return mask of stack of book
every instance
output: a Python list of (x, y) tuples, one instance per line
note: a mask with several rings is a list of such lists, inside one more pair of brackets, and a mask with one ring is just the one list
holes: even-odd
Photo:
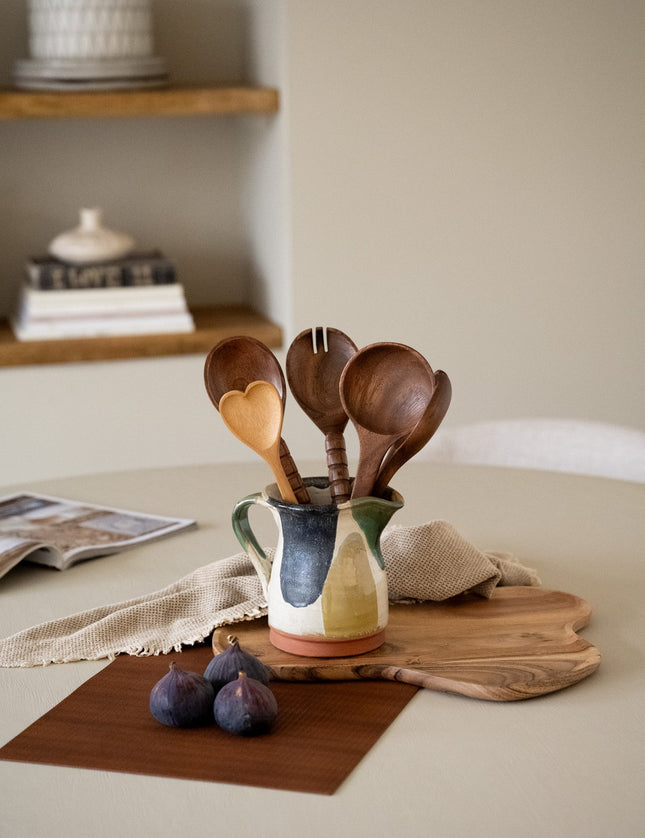
[(17, 309), (11, 320), (13, 330), (19, 341), (188, 332), (194, 331), (194, 322), (187, 307), (183, 285), (177, 281), (173, 263), (157, 250), (150, 253), (134, 254), (117, 261), (87, 264), (71, 264), (49, 257), (29, 259), (26, 266), (27, 277), (21, 289)]

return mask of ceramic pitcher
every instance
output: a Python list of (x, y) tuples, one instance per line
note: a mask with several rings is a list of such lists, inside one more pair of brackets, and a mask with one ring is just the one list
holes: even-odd
[[(295, 504), (282, 501), (275, 484), (242, 499), (235, 506), (232, 517), (233, 529), (259, 574), (267, 600), (271, 643), (278, 648), (295, 654), (319, 657), (330, 657), (356, 655), (375, 649), (382, 644), (388, 619), (388, 595), (386, 574), (380, 547), (380, 535), (392, 516), (404, 504), (401, 495), (389, 488), (385, 498), (363, 497), (335, 505), (331, 502), (327, 478), (309, 478), (304, 480), (312, 500), (312, 504)], [(272, 562), (258, 542), (249, 522), (249, 511), (256, 505), (269, 509), (278, 528), (278, 542)]]

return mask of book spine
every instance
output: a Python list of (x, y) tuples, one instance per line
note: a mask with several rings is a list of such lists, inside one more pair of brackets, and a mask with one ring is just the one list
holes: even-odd
[(143, 260), (118, 263), (74, 266), (52, 262), (44, 263), (29, 262), (26, 267), (29, 287), (41, 290), (54, 290), (144, 286), (170, 284), (176, 281), (174, 265), (169, 261), (162, 259)]

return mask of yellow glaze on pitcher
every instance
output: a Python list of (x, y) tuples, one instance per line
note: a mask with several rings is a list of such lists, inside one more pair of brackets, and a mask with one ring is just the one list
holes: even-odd
[(342, 638), (360, 636), (374, 630), (378, 625), (378, 603), (374, 572), (371, 566), (364, 539), (357, 533), (350, 533), (341, 544), (333, 560), (322, 592), (321, 605), (325, 636)]

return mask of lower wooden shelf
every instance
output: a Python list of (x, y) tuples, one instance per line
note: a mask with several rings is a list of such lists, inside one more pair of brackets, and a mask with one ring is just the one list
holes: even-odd
[(0, 320), (0, 367), (125, 359), (207, 353), (213, 345), (224, 338), (242, 334), (254, 337), (271, 347), (279, 347), (282, 343), (282, 328), (247, 306), (211, 306), (192, 309), (196, 329), (193, 333), (144, 335), (37, 341), (17, 341), (7, 320)]

